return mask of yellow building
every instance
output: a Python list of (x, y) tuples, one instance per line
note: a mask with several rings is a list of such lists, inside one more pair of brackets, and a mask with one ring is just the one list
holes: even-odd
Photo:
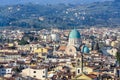
[(37, 48), (39, 49), (35, 49), (34, 52), (35, 53), (48, 53), (48, 49), (46, 48)]
[(13, 47), (15, 45), (13, 43), (9, 43), (8, 45), (9, 47)]
[(87, 67), (87, 66), (83, 68), (83, 71), (88, 74), (91, 74), (89, 73), (94, 72), (93, 69), (94, 71), (94, 67)]
[(116, 46), (116, 42), (114, 41), (112, 41), (111, 44), (112, 47), (115, 47)]

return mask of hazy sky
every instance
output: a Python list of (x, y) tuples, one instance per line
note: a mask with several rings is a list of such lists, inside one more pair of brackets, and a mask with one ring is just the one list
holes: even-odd
[(86, 3), (98, 1), (111, 1), (109, 0), (0, 0), (0, 5), (6, 5), (15, 4), (26, 3), (33, 2), (31, 3), (43, 4), (50, 3), (50, 4), (63, 3)]

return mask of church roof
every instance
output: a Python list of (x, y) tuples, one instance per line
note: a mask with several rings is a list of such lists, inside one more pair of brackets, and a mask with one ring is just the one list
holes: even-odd
[(58, 50), (61, 51), (65, 51), (66, 47), (67, 46), (60, 46)]
[(81, 36), (78, 30), (74, 29), (70, 32), (69, 37), (70, 38), (74, 38), (72, 39), (81, 38)]

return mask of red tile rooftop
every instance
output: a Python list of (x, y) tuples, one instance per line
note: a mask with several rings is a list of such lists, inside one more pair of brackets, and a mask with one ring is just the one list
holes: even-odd
[(3, 80), (14, 80), (16, 79), (12, 77), (6, 78), (6, 77), (2, 77)]
[(14, 53), (5, 53), (5, 55), (20, 55), (22, 54)]
[(97, 78), (97, 75), (93, 74), (88, 74), (87, 76), (93, 79)]
[(0, 64), (8, 64), (8, 62), (0, 62)]
[(50, 67), (47, 65), (45, 66), (39, 66), (29, 67), (32, 69), (44, 69)]
[(15, 54), (20, 54), (17, 52), (0, 52), (0, 54), (5, 54), (7, 55), (12, 54), (10, 55)]
[(116, 67), (116, 69), (120, 69), (120, 67)]
[(38, 44), (40, 42), (32, 42), (29, 44)]
[(27, 64), (23, 61), (17, 61), (18, 64)]
[(107, 68), (101, 68), (103, 69), (98, 69), (101, 70), (111, 70)]
[(101, 72), (92, 72), (89, 74), (99, 75), (100, 74), (104, 74)]
[(67, 46), (60, 46), (58, 50), (59, 51), (65, 51), (66, 47)]
[(96, 69), (98, 67), (92, 66), (85, 66), (93, 69)]
[(14, 68), (10, 66), (2, 66), (4, 67), (0, 67), (1, 68)]

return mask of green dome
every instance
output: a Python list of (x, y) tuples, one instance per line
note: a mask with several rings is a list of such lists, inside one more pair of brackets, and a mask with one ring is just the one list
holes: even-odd
[(88, 47), (84, 45), (81, 52), (84, 53), (89, 53), (90, 51)]
[(81, 38), (81, 36), (78, 30), (74, 29), (70, 32), (69, 37), (69, 38), (73, 38), (73, 39), (77, 38)]

